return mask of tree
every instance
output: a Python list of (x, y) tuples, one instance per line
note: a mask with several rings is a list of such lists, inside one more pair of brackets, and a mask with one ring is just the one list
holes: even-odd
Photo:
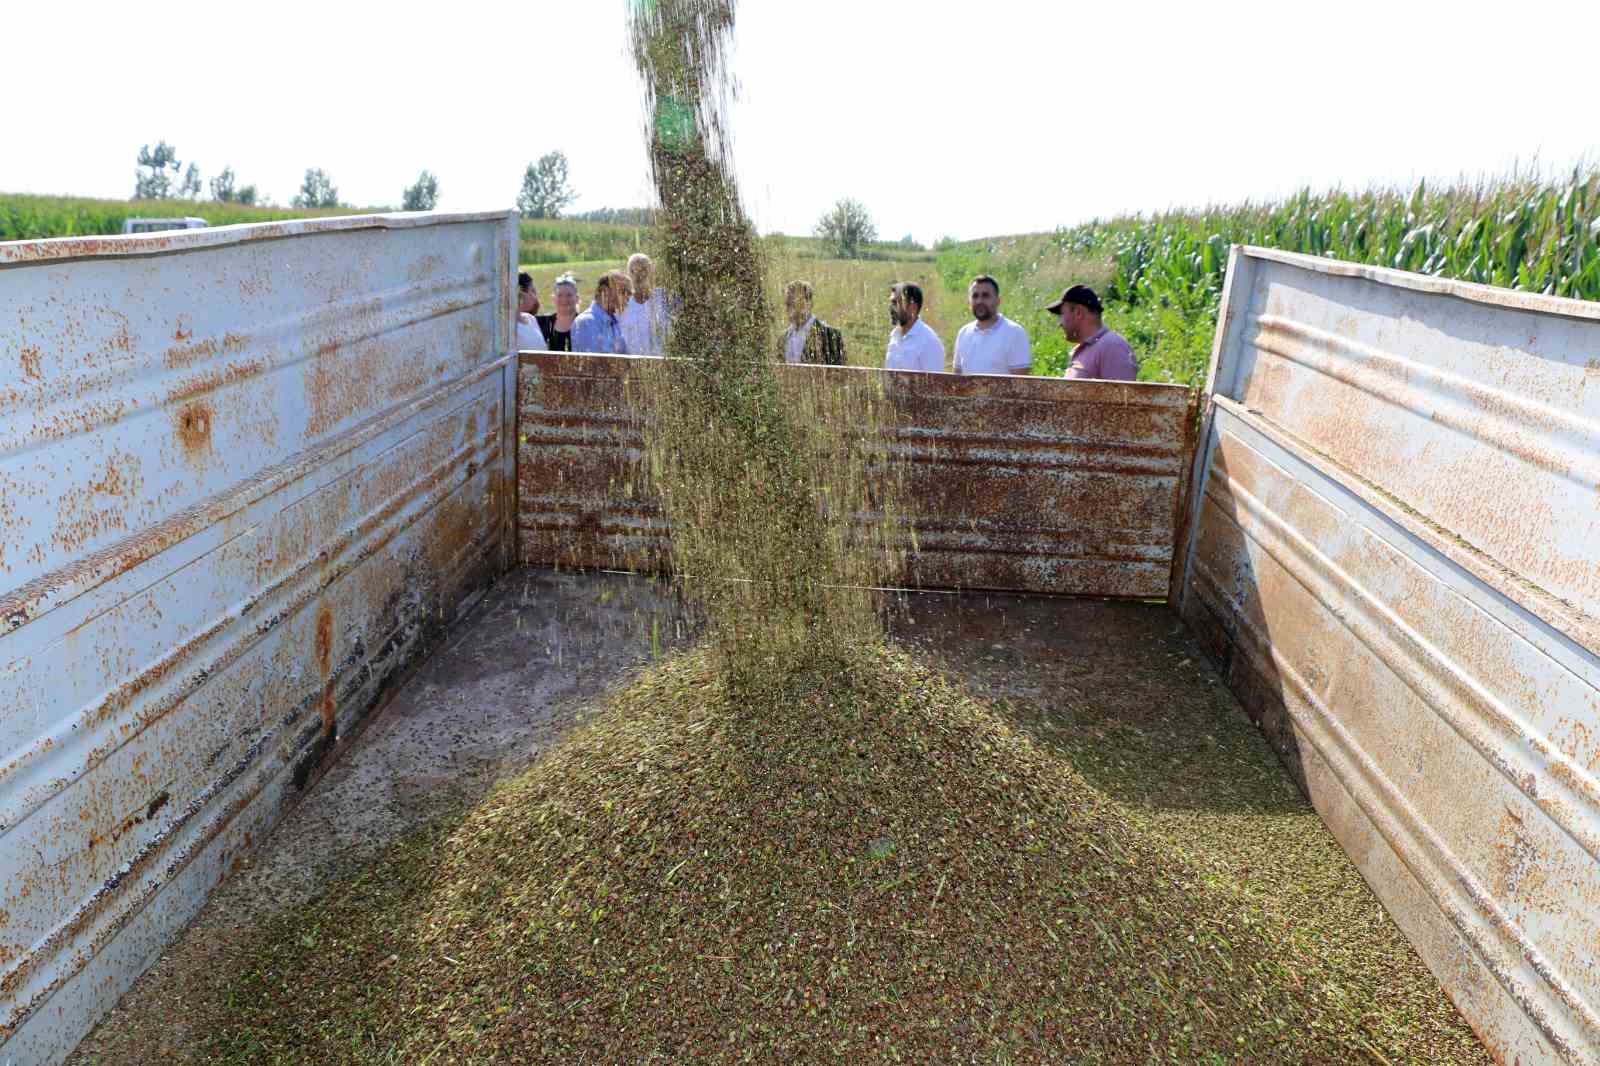
[(297, 208), (328, 208), (340, 206), (338, 198), (338, 191), (332, 182), (331, 176), (319, 168), (311, 168), (306, 171), (301, 188), (292, 201), (292, 205)]
[(438, 198), (438, 179), (430, 172), (424, 169), (415, 184), (404, 190), (403, 194), (402, 211), (430, 211), (435, 208)]
[(147, 145), (141, 147), (137, 156), (136, 188), (133, 198), (137, 200), (171, 198), (173, 181), (181, 167), (175, 148), (161, 140), (153, 150)]
[(234, 171), (229, 167), (225, 167), (222, 172), (209, 182), (212, 199), (219, 202), (255, 205), (259, 195), (256, 188), (253, 184), (236, 189)]
[(554, 151), (541, 158), (536, 164), (530, 162), (524, 174), (521, 192), (516, 204), (523, 216), (536, 219), (558, 218), (563, 210), (578, 198), (570, 186), (568, 161), (562, 152)]
[(181, 199), (198, 200), (202, 185), (200, 172), (197, 164), (191, 162), (185, 174), (178, 194)]
[(865, 207), (857, 200), (846, 198), (838, 201), (819, 221), (814, 234), (820, 238), (828, 252), (838, 258), (860, 258), (865, 246), (877, 239), (877, 231)]

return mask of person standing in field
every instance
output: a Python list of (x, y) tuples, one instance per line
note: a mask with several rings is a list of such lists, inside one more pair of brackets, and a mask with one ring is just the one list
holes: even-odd
[(890, 317), (894, 327), (889, 337), (884, 366), (889, 370), (902, 370), (941, 373), (945, 371), (945, 348), (939, 337), (921, 319), (924, 297), (920, 285), (898, 282), (890, 287)]
[(573, 351), (571, 332), (578, 314), (578, 281), (571, 273), (558, 277), (554, 285), (555, 313), (550, 315), (536, 315), (536, 321), (546, 337), (547, 349), (554, 352), (569, 352)]
[(622, 326), (628, 352), (632, 354), (660, 355), (664, 350), (670, 319), (665, 290), (653, 287), (654, 273), (653, 263), (647, 255), (639, 253), (630, 257), (626, 268), (632, 284), (632, 294), (622, 314)]
[(625, 274), (614, 271), (603, 274), (597, 283), (593, 302), (590, 308), (578, 316), (572, 327), (572, 348), (574, 352), (597, 354), (627, 354), (627, 347), (622, 329), (621, 316), (630, 294), (631, 283)]
[(517, 351), (541, 351), (546, 349), (547, 341), (536, 317), (540, 307), (539, 295), (530, 273), (520, 272), (518, 276), (518, 313), (516, 322), (515, 343)]
[(845, 361), (845, 349), (842, 333), (819, 319), (812, 313), (813, 288), (807, 281), (792, 281), (785, 289), (785, 306), (790, 326), (786, 331), (780, 357), (789, 364), (803, 363), (833, 365), (843, 365)]
[(1000, 284), (993, 276), (980, 275), (969, 285), (969, 304), (974, 320), (959, 331), (955, 344), (954, 373), (969, 375), (1025, 375), (1031, 372), (1031, 341), (1023, 328), (1000, 313)]
[(1059, 300), (1044, 309), (1059, 316), (1060, 324), (1068, 342), (1076, 345), (1063, 376), (1070, 379), (1091, 379), (1133, 381), (1137, 379), (1138, 367), (1131, 347), (1123, 337), (1106, 327), (1102, 320), (1103, 306), (1093, 290), (1086, 286), (1078, 285), (1065, 290)]

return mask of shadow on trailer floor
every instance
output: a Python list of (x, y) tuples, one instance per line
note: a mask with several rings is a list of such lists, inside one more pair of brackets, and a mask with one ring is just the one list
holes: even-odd
[[(376, 856), (385, 846), (417, 828), (462, 813), (501, 779), (526, 768), (572, 729), (583, 705), (689, 636), (667, 586), (643, 577), (527, 571), (510, 574), (485, 595), (262, 844), (217, 891), (196, 920), (73, 1055), (74, 1064), (164, 1061), (188, 1046), (183, 1005), (192, 976), (210, 966), (221, 948), (265, 915), (309, 901), (342, 870)], [(1139, 821), (1217, 877), (1261, 894), (1265, 906), (1292, 914), (1339, 908), (1338, 929), (1404, 947), (1398, 933), (1171, 612), (1154, 605), (1007, 595), (926, 593), (908, 596), (890, 626), (895, 640), (934, 660), (1062, 758)]]

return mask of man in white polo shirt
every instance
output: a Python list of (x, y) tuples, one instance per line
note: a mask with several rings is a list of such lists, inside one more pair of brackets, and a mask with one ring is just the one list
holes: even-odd
[(1028, 375), (1031, 370), (1031, 342), (1024, 328), (1000, 314), (1000, 286), (996, 279), (988, 275), (979, 275), (969, 286), (969, 304), (974, 320), (961, 329), (955, 340), (954, 373), (968, 375)]
[(884, 369), (943, 373), (945, 368), (945, 349), (941, 340), (920, 318), (924, 298), (922, 289), (917, 284), (896, 282), (890, 289), (890, 317), (895, 326), (889, 337)]

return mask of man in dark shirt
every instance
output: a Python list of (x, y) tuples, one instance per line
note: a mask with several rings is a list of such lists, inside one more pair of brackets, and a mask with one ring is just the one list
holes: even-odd
[(842, 333), (816, 317), (812, 312), (813, 288), (808, 282), (794, 281), (786, 287), (785, 306), (790, 326), (786, 332), (779, 355), (781, 360), (790, 364), (804, 363), (834, 365), (844, 365), (845, 351)]

